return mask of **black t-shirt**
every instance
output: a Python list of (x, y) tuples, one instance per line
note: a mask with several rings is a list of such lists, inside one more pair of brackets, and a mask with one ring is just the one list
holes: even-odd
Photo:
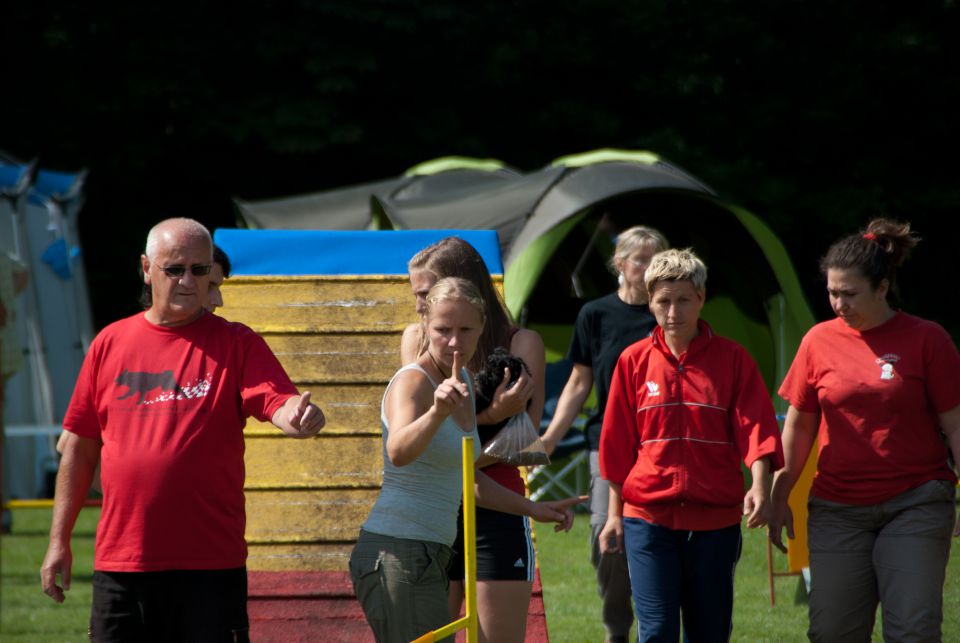
[(587, 303), (581, 309), (576, 320), (568, 358), (576, 364), (592, 367), (598, 408), (587, 420), (586, 433), (591, 450), (598, 450), (605, 406), (607, 401), (612, 374), (623, 349), (648, 336), (657, 325), (646, 304), (633, 305), (623, 302), (616, 292)]

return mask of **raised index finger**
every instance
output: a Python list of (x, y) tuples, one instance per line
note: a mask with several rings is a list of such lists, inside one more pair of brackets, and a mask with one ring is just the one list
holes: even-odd
[(453, 355), (453, 359), (451, 377), (458, 382), (460, 382), (461, 369), (460, 358), (460, 351), (454, 351)]

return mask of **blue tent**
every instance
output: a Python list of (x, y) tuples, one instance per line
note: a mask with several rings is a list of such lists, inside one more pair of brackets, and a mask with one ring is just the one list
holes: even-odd
[(58, 431), (86, 350), (94, 334), (93, 323), (77, 226), (86, 172), (68, 173), (40, 169), (35, 162), (24, 163), (0, 153), (0, 252), (8, 253), (27, 266), (30, 278), (26, 292), (17, 298), (15, 312), (16, 334), (24, 349), (23, 367), (7, 382), (3, 417), (7, 436), (4, 474), (8, 496), (35, 497), (44, 490), (46, 470), (55, 468), (56, 462), (51, 447), (52, 438)]

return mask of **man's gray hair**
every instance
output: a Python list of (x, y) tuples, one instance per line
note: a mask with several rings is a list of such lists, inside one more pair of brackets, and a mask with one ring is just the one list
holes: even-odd
[(648, 293), (652, 294), (653, 288), (658, 281), (690, 281), (697, 291), (704, 291), (707, 277), (707, 269), (704, 263), (689, 249), (671, 249), (658, 253), (652, 258), (651, 263), (645, 273), (645, 283)]
[(148, 234), (144, 253), (152, 263), (164, 234), (175, 231), (190, 238), (200, 238), (206, 241), (212, 248), (213, 244), (209, 230), (198, 221), (188, 218), (171, 218), (160, 222), (151, 228)]

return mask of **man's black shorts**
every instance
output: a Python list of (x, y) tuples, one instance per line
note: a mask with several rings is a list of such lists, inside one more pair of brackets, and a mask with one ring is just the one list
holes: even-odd
[(153, 572), (93, 572), (93, 594), (89, 638), (98, 642), (143, 641), (151, 642), (228, 643), (249, 643), (249, 626), (247, 614), (247, 576), (245, 567), (225, 570), (176, 570)]

